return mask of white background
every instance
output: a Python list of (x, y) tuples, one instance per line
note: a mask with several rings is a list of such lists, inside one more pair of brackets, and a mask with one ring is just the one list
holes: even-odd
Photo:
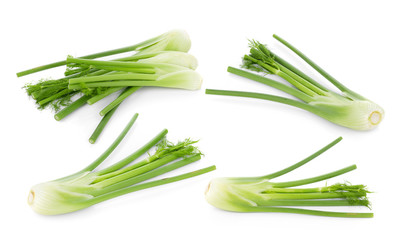
[[(175, 239), (290, 239), (294, 237), (316, 239), (383, 237), (394, 239), (400, 238), (401, 198), (400, 176), (402, 119), (400, 90), (402, 86), (400, 71), (402, 62), (401, 31), (402, 15), (397, 1), (123, 1), (38, 1), (10, 1), (1, 3), (1, 119), (1, 148), (2, 152), (0, 214), (1, 223), (0, 238), (5, 239)], [(39, 73), (18, 79), (15, 72), (62, 59), (68, 54), (78, 56), (133, 44), (175, 28), (186, 29), (192, 40), (191, 54), (197, 57), (204, 81), (201, 91), (190, 91), (167, 89), (144, 89), (131, 96), (121, 105), (96, 144), (90, 145), (87, 140), (100, 119), (98, 113), (111, 98), (92, 106), (86, 106), (60, 122), (55, 121), (51, 110), (39, 111), (21, 88), (25, 83), (42, 78), (62, 74), (62, 68)], [(176, 174), (215, 164), (218, 169), (212, 173), (177, 183), (126, 195), (74, 213), (57, 216), (42, 216), (33, 212), (25, 201), (31, 185), (73, 173), (90, 163), (111, 143), (135, 112), (141, 114), (126, 138), (103, 166), (113, 163), (130, 153), (164, 128), (169, 129), (168, 138), (174, 141), (188, 137), (200, 139), (199, 146), (206, 156), (200, 161), (175, 172)], [(288, 40), (348, 87), (380, 104), (386, 111), (385, 119), (377, 129), (369, 132), (360, 132), (340, 127), (302, 110), (261, 100), (204, 95), (205, 88), (253, 91), (281, 94), (271, 88), (227, 73), (227, 65), (239, 66), (242, 54), (247, 53), (247, 39), (255, 39), (268, 44), (285, 58), (294, 63), (301, 63), (297, 57), (287, 51), (270, 36), (275, 33)], [(371, 219), (344, 219), (274, 213), (258, 213), (248, 214), (225, 212), (211, 206), (204, 200), (203, 193), (210, 179), (219, 176), (255, 176), (269, 173), (287, 166), (307, 156), (339, 136), (343, 136), (344, 140), (322, 156), (291, 174), (277, 180), (287, 180), (318, 175), (354, 164), (358, 166), (357, 170), (331, 180), (327, 184), (348, 180), (354, 184), (366, 183), (373, 192), (370, 196), (375, 217)], [(303, 63), (299, 67), (321, 81), (325, 81)], [(370, 210), (358, 207), (361, 212)], [(334, 210), (356, 210), (339, 208)]]

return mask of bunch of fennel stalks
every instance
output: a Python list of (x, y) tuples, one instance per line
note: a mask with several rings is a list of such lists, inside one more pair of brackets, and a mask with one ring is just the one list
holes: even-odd
[(373, 213), (367, 212), (350, 212), (326, 211), (310, 208), (322, 208), (346, 206), (362, 206), (370, 208), (370, 203), (367, 197), (368, 190), (364, 184), (353, 185), (348, 182), (322, 186), (323, 187), (311, 187), (299, 188), (299, 186), (311, 184), (341, 175), (356, 169), (356, 165), (352, 165), (332, 172), (317, 176), (298, 180), (282, 182), (274, 182), (273, 179), (284, 175), (300, 167), (309, 162), (329, 149), (343, 139), (340, 137), (308, 157), (286, 168), (267, 175), (256, 177), (230, 177), (216, 178), (211, 180), (205, 193), (206, 200), (212, 205), (223, 210), (238, 212), (273, 212), (301, 214), (332, 217), (359, 218), (369, 218), (373, 217)]
[[(119, 144), (128, 132), (137, 118), (138, 114), (135, 114), (117, 138), (103, 154), (82, 170), (68, 176), (51, 181), (38, 184), (32, 187), (29, 193), (28, 199), (28, 203), (35, 212), (45, 215), (54, 215), (63, 214), (80, 210), (110, 199), (133, 192), (179, 181), (197, 176), (215, 170), (214, 165), (194, 171), (170, 177), (154, 180), (150, 180), (154, 178), (200, 160), (202, 155), (198, 148), (194, 146), (195, 141), (189, 139), (173, 144), (167, 141), (165, 137), (168, 131), (165, 129), (137, 150), (120, 161), (108, 167), (99, 170), (95, 170), (114, 150)], [(156, 151), (139, 161), (135, 161), (154, 146), (156, 146)]]
[[(187, 53), (192, 45), (187, 32), (180, 30), (174, 30), (131, 46), (84, 56), (79, 58), (68, 56), (66, 60), (53, 63), (16, 73), (19, 77), (52, 68), (67, 65), (63, 78), (55, 80), (42, 80), (36, 83), (25, 84), (25, 88), (28, 95), (34, 99), (40, 110), (49, 107), (56, 111), (54, 118), (59, 121), (79, 108), (86, 104), (91, 105), (116, 92), (121, 92), (118, 96), (100, 111), (102, 119), (89, 139), (91, 143), (95, 142), (107, 123), (118, 107), (126, 98), (143, 87), (149, 86), (154, 87), (177, 88), (181, 89), (194, 90), (200, 89), (202, 82), (202, 77), (195, 70), (198, 64), (195, 57)], [(112, 60), (93, 60), (95, 59), (132, 51), (136, 52), (131, 56), (119, 58)], [(72, 102), (72, 96), (80, 96)]]
[[(308, 111), (333, 123), (349, 128), (357, 130), (370, 130), (378, 126), (384, 117), (384, 110), (379, 105), (348, 88), (320, 67), (299, 50), (288, 42), (276, 35), (272, 36), (288, 48), (297, 55), (338, 89), (340, 92), (334, 91), (323, 85), (296, 67), (277, 55), (265, 45), (257, 41), (249, 41), (250, 52), (243, 57), (242, 69), (233, 67), (228, 67), (227, 71), (233, 74), (253, 80), (269, 86), (289, 94), (292, 98), (284, 97), (261, 93), (240, 91), (234, 91), (210, 89), (206, 89), (206, 94), (255, 98), (281, 103), (302, 109)], [(281, 77), (287, 84), (270, 78), (269, 75), (275, 75)], [(264, 73), (263, 77), (260, 73)]]

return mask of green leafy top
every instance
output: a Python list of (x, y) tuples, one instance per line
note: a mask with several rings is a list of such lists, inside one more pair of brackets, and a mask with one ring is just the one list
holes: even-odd
[(280, 70), (279, 66), (275, 61), (275, 55), (263, 44), (255, 40), (249, 40), (250, 54), (243, 57), (243, 62), (242, 67), (253, 71), (260, 72), (264, 72), (274, 74)]
[(181, 156), (182, 155), (201, 154), (202, 154), (197, 147), (193, 146), (192, 144), (196, 143), (199, 141), (194, 141), (188, 138), (183, 141), (181, 141), (176, 144), (173, 143), (164, 138), (156, 145), (156, 149), (155, 151), (152, 155), (148, 153), (149, 155), (147, 159), (148, 162), (151, 162), (161, 158), (174, 152), (179, 152)]

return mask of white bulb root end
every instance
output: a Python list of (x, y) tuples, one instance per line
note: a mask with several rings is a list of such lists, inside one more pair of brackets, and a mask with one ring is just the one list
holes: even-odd
[(32, 205), (34, 201), (35, 195), (34, 191), (31, 190), (29, 193), (28, 198), (27, 200), (29, 205)]
[(378, 111), (374, 111), (370, 114), (369, 119), (370, 123), (374, 125), (376, 125), (380, 123), (382, 119), (382, 114)]

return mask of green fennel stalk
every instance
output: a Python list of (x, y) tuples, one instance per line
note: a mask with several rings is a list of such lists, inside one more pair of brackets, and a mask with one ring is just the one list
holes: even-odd
[[(154, 52), (164, 50), (179, 49), (179, 51), (187, 52), (190, 48), (191, 44), (189, 41), (189, 36), (184, 31), (174, 30), (169, 32), (168, 32), (161, 35), (127, 47), (120, 48), (87, 55), (80, 57), (83, 58), (90, 59), (99, 58), (122, 53), (141, 50), (142, 54)], [(66, 60), (60, 61), (44, 65), (23, 71), (17, 73), (17, 76), (20, 77), (30, 74), (49, 69), (65, 65), (68, 64)]]

